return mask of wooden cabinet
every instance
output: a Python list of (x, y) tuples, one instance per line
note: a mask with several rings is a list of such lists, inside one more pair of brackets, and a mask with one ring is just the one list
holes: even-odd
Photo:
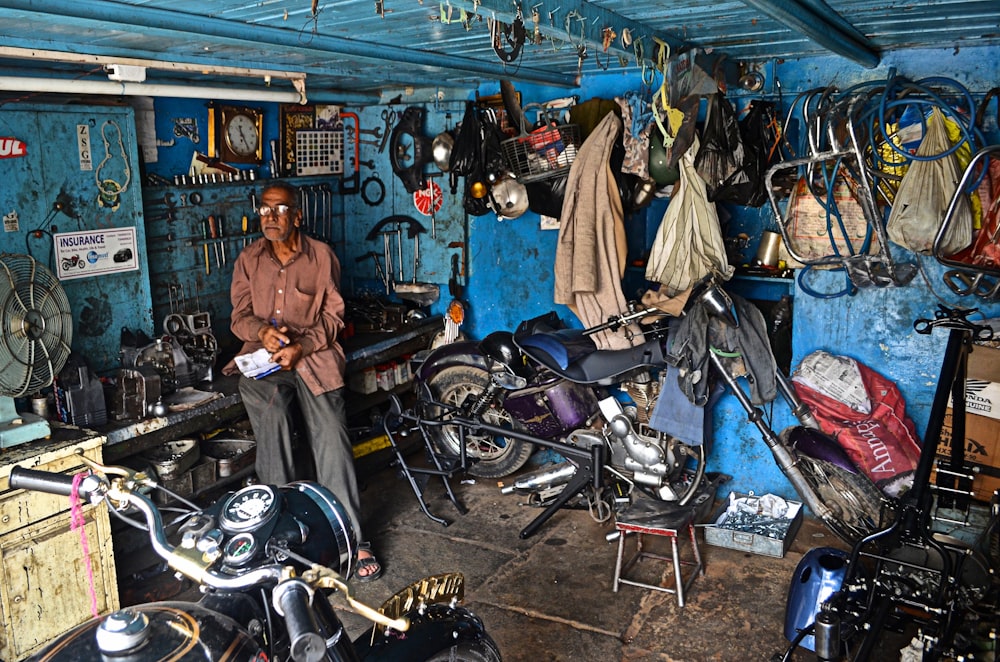
[(119, 608), (119, 602), (109, 516), (105, 504), (83, 506), (84, 527), (89, 553), (89, 568), (79, 530), (71, 530), (69, 498), (9, 488), (9, 474), (14, 465), (70, 474), (78, 473), (85, 467), (76, 453), (78, 448), (89, 458), (101, 462), (103, 438), (72, 428), (54, 430), (52, 439), (7, 449), (0, 456), (0, 593), (0, 659), (11, 662), (23, 659), (71, 628), (91, 618), (92, 594), (88, 575), (92, 570), (97, 608), (102, 615)]

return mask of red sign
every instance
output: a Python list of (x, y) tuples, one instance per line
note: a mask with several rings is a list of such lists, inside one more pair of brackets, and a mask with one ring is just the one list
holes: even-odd
[(414, 192), (413, 197), (415, 207), (423, 216), (430, 216), (439, 211), (443, 203), (443, 194), (440, 186), (432, 180), (428, 180), (428, 187)]
[(0, 158), (12, 158), (25, 156), (27, 153), (26, 144), (22, 141), (12, 137), (0, 137)]

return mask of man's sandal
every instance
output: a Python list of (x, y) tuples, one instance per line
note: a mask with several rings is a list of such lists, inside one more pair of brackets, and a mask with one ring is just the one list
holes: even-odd
[[(363, 558), (359, 556), (354, 574), (354, 580), (361, 582), (370, 582), (379, 579), (383, 573), (383, 567), (375, 557), (368, 545), (359, 546), (359, 551), (367, 551), (370, 555)], [(374, 565), (374, 570), (369, 570), (368, 574), (361, 574), (361, 569), (371, 569)]]

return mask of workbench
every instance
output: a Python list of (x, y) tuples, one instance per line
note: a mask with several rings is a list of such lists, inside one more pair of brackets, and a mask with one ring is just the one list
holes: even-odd
[[(169, 441), (224, 427), (246, 416), (239, 393), (237, 376), (217, 376), (213, 380), (196, 385), (197, 390), (216, 395), (213, 399), (184, 411), (169, 412), (165, 415), (138, 420), (113, 421), (95, 430), (105, 438), (104, 458), (106, 462), (114, 463)], [(427, 348), (434, 335), (442, 329), (442, 317), (433, 316), (413, 321), (397, 331), (356, 334), (343, 343), (347, 360), (346, 376)], [(350, 415), (372, 408), (386, 401), (391, 393), (410, 390), (411, 381), (396, 385), (389, 391), (381, 390), (368, 394), (358, 394), (347, 390), (344, 395)]]

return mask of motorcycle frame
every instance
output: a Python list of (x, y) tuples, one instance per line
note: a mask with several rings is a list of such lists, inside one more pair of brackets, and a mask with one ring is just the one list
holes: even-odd
[[(936, 320), (917, 320), (914, 326), (918, 333), (928, 334), (935, 328), (948, 328), (949, 334), (927, 427), (911, 489), (895, 504), (898, 514), (890, 525), (857, 542), (852, 548), (843, 585), (849, 587), (859, 580), (862, 558), (875, 562), (874, 575), (859, 622), (865, 624), (865, 632), (854, 660), (867, 660), (879, 639), (894, 606), (900, 606), (912, 614), (915, 605), (880, 588), (877, 581), (888, 565), (901, 563), (891, 555), (905, 546), (920, 546), (935, 551), (941, 564), (941, 568), (917, 567), (940, 575), (936, 594), (923, 605), (929, 622), (943, 618), (934, 647), (939, 651), (951, 645), (955, 630), (955, 604), (966, 555), (953, 553), (940, 541), (935, 539), (931, 531), (933, 496), (935, 489), (956, 495), (960, 499), (970, 499), (971, 491), (932, 486), (931, 480), (948, 406), (952, 408), (952, 427), (948, 475), (963, 476), (971, 485), (972, 475), (962, 471), (964, 458), (966, 399), (965, 392), (968, 356), (973, 338), (984, 338), (984, 329), (992, 336), (992, 329), (971, 324), (965, 318), (975, 310), (949, 309), (940, 305)], [(827, 613), (839, 619), (838, 605), (832, 601), (824, 606)]]
[(448, 522), (431, 514), (411, 473), (425, 473), (433, 475), (440, 475), (444, 478), (449, 497), (462, 513), (466, 511), (456, 499), (447, 481), (455, 472), (467, 470), (467, 459), (465, 453), (465, 433), (482, 433), (513, 438), (543, 447), (553, 449), (577, 465), (577, 470), (565, 487), (549, 506), (520, 531), (519, 538), (525, 539), (535, 534), (540, 527), (575, 496), (589, 488), (599, 490), (602, 486), (607, 450), (603, 444), (595, 444), (587, 448), (581, 448), (561, 440), (545, 439), (515, 430), (492, 425), (457, 414), (453, 406), (433, 401), (428, 403), (449, 413), (439, 419), (431, 420), (401, 408), (398, 398), (394, 398), (385, 421), (385, 429), (393, 448), (397, 447), (396, 436), (403, 420), (410, 423), (419, 430), (428, 450), (435, 462), (439, 462), (433, 448), (428, 428), (447, 425), (456, 425), (460, 432), (461, 464), (448, 469), (437, 463), (437, 469), (427, 470), (416, 469), (408, 466), (401, 454), (397, 453), (397, 459), (415, 491), (423, 511), (433, 520), (447, 526)]

